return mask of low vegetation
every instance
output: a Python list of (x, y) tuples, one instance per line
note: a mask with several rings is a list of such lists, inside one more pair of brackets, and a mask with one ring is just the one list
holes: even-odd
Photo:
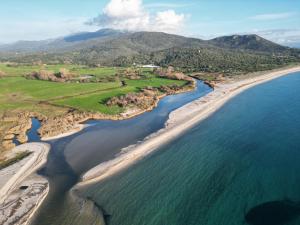
[(143, 64), (148, 62), (152, 62), (163, 67), (171, 65), (175, 66), (177, 69), (187, 73), (195, 72), (212, 73), (220, 73), (226, 76), (233, 76), (253, 72), (269, 70), (289, 65), (289, 64), (300, 62), (300, 55), (287, 54), (280, 55), (276, 55), (261, 53), (256, 53), (245, 51), (203, 48), (192, 49), (182, 48), (174, 48), (172, 49), (164, 50), (149, 54), (141, 54), (129, 57), (120, 57), (114, 61), (115, 65), (122, 66), (130, 65), (134, 62)]
[(31, 154), (32, 154), (32, 152), (26, 151), (24, 152), (18, 153), (16, 156), (10, 159), (6, 160), (0, 161), (0, 170), (10, 166), (11, 165), (22, 160), (23, 159), (27, 157)]
[[(163, 85), (157, 88), (149, 86), (149, 87), (142, 88), (139, 92), (130, 93), (123, 95), (115, 97), (110, 98), (106, 103), (107, 106), (113, 107), (115, 106), (123, 108), (130, 107), (136, 107), (140, 109), (144, 109), (146, 110), (151, 108), (158, 101), (160, 96), (168, 95), (178, 93), (181, 89), (182, 91), (183, 87), (178, 85), (179, 84), (173, 84), (171, 85)], [(183, 85), (186, 85), (187, 81), (186, 83)]]
[[(155, 90), (157, 96), (163, 93), (167, 93), (169, 88), (175, 92), (179, 90), (189, 82), (183, 79), (164, 75), (163, 76), (150, 69), (145, 69), (134, 67), (108, 67), (93, 68), (77, 65), (30, 65), (5, 63), (7, 64), (0, 64), (0, 68), (3, 72), (0, 81), (0, 115), (1, 119), (0, 128), (1, 132), (0, 139), (5, 140), (6, 146), (11, 148), (12, 144), (6, 138), (15, 136), (12, 128), (20, 126), (18, 125), (19, 118), (23, 118), (24, 124), (27, 123), (28, 112), (31, 112), (46, 123), (55, 123), (59, 121), (67, 127), (72, 123), (73, 119), (69, 119), (69, 121), (61, 121), (61, 117), (68, 117), (69, 114), (73, 118), (82, 118), (85, 116), (78, 116), (73, 112), (81, 112), (96, 113), (111, 116), (116, 116), (123, 112), (130, 106), (134, 105), (143, 109), (147, 106), (154, 104), (156, 97), (141, 98), (143, 94), (150, 95), (150, 89)], [(130, 100), (132, 104), (114, 103), (113, 99), (124, 98), (120, 96), (126, 96), (125, 98), (136, 96), (136, 101)], [(53, 126), (52, 126), (44, 132), (49, 134)], [(145, 100), (149, 100), (149, 104), (145, 104)], [(5, 150), (0, 147), (0, 151)]]
[[(282, 46), (264, 39), (256, 35), (237, 35), (217, 38), (208, 41), (163, 33), (151, 32), (125, 33), (107, 32), (103, 40), (101, 31), (92, 34), (75, 36), (57, 40), (52, 43), (44, 42), (31, 43), (30, 46), (5, 46), (0, 48), (0, 69), (0, 138), (10, 144), (7, 138), (16, 134), (12, 131), (6, 136), (6, 130), (18, 130), (18, 118), (23, 118), (25, 128), (28, 114), (20, 115), (25, 112), (32, 112), (43, 121), (41, 131), (43, 135), (48, 136), (56, 135), (60, 131), (67, 131), (72, 128), (75, 123), (82, 122), (87, 118), (106, 119), (119, 119), (132, 107), (136, 107), (142, 110), (153, 106), (161, 95), (176, 93), (190, 88), (193, 83), (185, 74), (202, 79), (213, 87), (215, 83), (228, 78), (235, 78), (245, 74), (278, 68), (289, 65), (300, 63), (300, 50)], [(135, 65), (154, 64), (160, 66), (159, 70), (145, 69)], [(98, 38), (90, 41), (90, 35)]]
[(54, 64), (78, 64), (96, 67), (103, 66), (108, 66), (127, 67), (136, 64), (154, 64), (164, 67), (171, 65), (184, 72), (206, 72), (221, 73), (225, 76), (231, 76), (277, 68), (287, 65), (291, 63), (300, 62), (300, 50), (279, 45), (256, 35), (236, 35), (221, 37), (210, 40), (203, 40), (156, 32), (138, 32), (136, 33), (107, 36), (103, 39), (98, 37), (98, 42), (88, 39), (73, 43), (75, 46), (72, 45), (61, 50), (54, 51), (55, 47), (60, 45), (51, 45), (54, 49), (50, 51), (32, 48), (32, 51), (13, 54), (17, 49), (11, 48), (9, 53), (0, 50), (0, 60), (5, 61), (12, 61), (20, 63), (43, 64), (41, 63)]

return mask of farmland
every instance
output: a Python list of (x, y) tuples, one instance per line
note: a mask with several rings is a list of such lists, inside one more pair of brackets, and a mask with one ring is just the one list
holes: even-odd
[[(60, 120), (66, 124), (60, 127), (74, 126), (76, 120), (67, 122), (64, 118), (70, 116), (70, 112), (76, 118), (75, 112), (80, 115), (80, 113), (89, 113), (103, 115), (103, 119), (112, 116), (117, 116), (126, 111), (128, 107), (123, 107), (119, 105), (107, 105), (106, 102), (113, 97), (121, 97), (130, 94), (134, 96), (143, 91), (144, 88), (156, 88), (157, 92), (161, 86), (185, 86), (188, 82), (184, 80), (171, 79), (157, 75), (151, 69), (138, 69), (138, 74), (133, 76), (128, 76), (128, 71), (136, 71), (137, 69), (120, 67), (97, 67), (93, 68), (77, 65), (18, 65), (0, 64), (0, 117), (2, 118), (0, 124), (0, 139), (8, 144), (6, 148), (0, 147), (0, 151), (11, 147), (10, 141), (13, 134), (21, 138), (22, 133), (14, 133), (13, 128), (20, 125), (26, 127), (27, 122), (31, 115), (39, 115), (45, 120), (42, 127), (46, 132), (59, 131), (56, 127)], [(68, 80), (61, 79), (57, 82), (47, 80), (43, 80), (33, 77), (29, 77), (26, 75), (42, 71), (52, 74), (59, 74), (62, 69), (71, 73), (72, 77)], [(93, 78), (84, 81), (80, 80), (80, 76), (88, 76)], [(25, 127), (21, 132), (26, 132)], [(45, 128), (46, 124), (51, 128)]]
[(7, 76), (22, 76), (27, 74), (33, 71), (37, 71), (41, 69), (44, 69), (49, 71), (58, 72), (61, 68), (65, 68), (69, 70), (73, 73), (78, 76), (88, 74), (92, 74), (96, 76), (97, 77), (105, 77), (114, 76), (118, 70), (123, 70), (126, 68), (118, 67), (120, 68), (114, 67), (109, 67), (91, 68), (86, 66), (78, 65), (57, 64), (55, 65), (20, 65), (8, 64), (0, 63), (0, 71), (2, 71)]
[(185, 81), (172, 80), (158, 77), (148, 70), (142, 71), (142, 79), (134, 80), (125, 79), (126, 85), (122, 85), (119, 80), (114, 80), (115, 73), (125, 68), (87, 68), (82, 66), (60, 65), (45, 66), (42, 68), (56, 72), (61, 68), (66, 68), (78, 75), (90, 74), (99, 77), (105, 77), (112, 78), (110, 82), (97, 82), (79, 83), (75, 82), (67, 83), (52, 82), (39, 80), (30, 80), (22, 77), (27, 73), (40, 69), (38, 66), (27, 66), (9, 67), (0, 63), (0, 71), (4, 71), (5, 75), (0, 81), (0, 113), (7, 110), (26, 109), (30, 109), (41, 103), (51, 103), (51, 105), (74, 108), (80, 110), (104, 113), (119, 113), (123, 109), (110, 108), (105, 105), (105, 100), (111, 97), (123, 95), (132, 92), (137, 92), (142, 88), (147, 86), (156, 87), (163, 85), (170, 85), (172, 84), (183, 85)]

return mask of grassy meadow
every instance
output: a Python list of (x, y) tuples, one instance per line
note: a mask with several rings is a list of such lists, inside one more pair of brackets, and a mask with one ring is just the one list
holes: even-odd
[(62, 68), (66, 68), (79, 76), (89, 74), (98, 77), (106, 77), (114, 78), (115, 74), (126, 68), (114, 68), (110, 67), (100, 68), (90, 68), (78, 65), (55, 65), (33, 66), (8, 66), (4, 64), (0, 64), (0, 71), (6, 74), (0, 80), (0, 113), (16, 110), (34, 110), (47, 114), (50, 112), (54, 113), (52, 108), (72, 108), (85, 111), (99, 112), (109, 114), (116, 114), (122, 112), (123, 109), (118, 107), (109, 107), (105, 105), (105, 100), (112, 97), (139, 91), (139, 89), (147, 86), (158, 87), (162, 85), (176, 84), (183, 85), (185, 81), (171, 80), (157, 77), (149, 70), (143, 70), (141, 79), (137, 80), (126, 80), (126, 86), (123, 86), (119, 80), (94, 83), (86, 83), (68, 82), (64, 83), (27, 79), (23, 77), (25, 74), (42, 69), (57, 72)]
[(65, 65), (61, 64), (53, 65), (17, 65), (17, 66), (6, 64), (0, 63), (0, 71), (4, 72), (6, 76), (22, 76), (27, 74), (33, 71), (37, 71), (42, 69), (54, 72), (55, 73), (59, 72), (60, 69), (63, 68), (67, 69), (79, 77), (81, 75), (91, 74), (99, 78), (104, 77), (114, 76), (118, 70), (122, 71), (126, 68), (118, 67), (120, 68), (112, 67), (111, 67), (90, 68), (86, 66), (76, 65)]

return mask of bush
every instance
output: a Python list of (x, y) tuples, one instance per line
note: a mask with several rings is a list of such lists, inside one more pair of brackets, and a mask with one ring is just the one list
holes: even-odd
[(0, 78), (2, 78), (6, 76), (6, 73), (0, 70)]

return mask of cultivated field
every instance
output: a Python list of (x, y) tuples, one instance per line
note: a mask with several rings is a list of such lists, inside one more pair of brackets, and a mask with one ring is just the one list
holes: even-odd
[(126, 86), (119, 80), (115, 80), (115, 74), (125, 70), (125, 68), (88, 68), (83, 66), (71, 65), (57, 65), (43, 66), (43, 69), (55, 72), (58, 72), (61, 68), (65, 68), (75, 73), (79, 76), (88, 74), (97, 77), (107, 77), (109, 81), (81, 83), (75, 82), (64, 82), (66, 83), (26, 79), (23, 76), (33, 71), (41, 70), (41, 66), (22, 66), (10, 67), (0, 63), (0, 70), (6, 74), (0, 80), (0, 113), (7, 111), (24, 109), (29, 110), (34, 110), (38, 105), (42, 105), (42, 111), (47, 110), (47, 104), (51, 107), (68, 107), (80, 110), (97, 112), (109, 114), (114, 114), (119, 113), (124, 109), (117, 107), (109, 107), (105, 105), (105, 100), (112, 97), (126, 94), (130, 92), (137, 92), (142, 88), (147, 86), (156, 87), (163, 85), (169, 85), (174, 84), (183, 85), (186, 81), (172, 80), (158, 77), (149, 70), (143, 70), (141, 78), (136, 80), (122, 78), (123, 83), (125, 80)]
[[(130, 93), (138, 93), (142, 88), (149, 87), (159, 87), (163, 85), (171, 85), (176, 84), (180, 86), (184, 85), (187, 81), (163, 78), (156, 75), (149, 69), (138, 69), (138, 76), (133, 71), (133, 78), (128, 71), (132, 71), (132, 68), (115, 68), (111, 67), (93, 68), (77, 65), (44, 65), (40, 66), (14, 65), (0, 64), (0, 143), (0, 162), (3, 155), (1, 152), (10, 148), (11, 144), (5, 145), (2, 143), (10, 143), (11, 135), (7, 133), (14, 127), (26, 124), (27, 117), (22, 114), (35, 113), (45, 116), (49, 119), (56, 117), (63, 117), (69, 113), (75, 111), (99, 113), (111, 115), (115, 115), (123, 112), (127, 109), (118, 105), (107, 106), (106, 101), (113, 97), (118, 97)], [(44, 74), (50, 74), (59, 75), (62, 69), (72, 75), (63, 80), (60, 76), (59, 82), (50, 81), (44, 76), (42, 80), (33, 76), (27, 76), (44, 70)], [(89, 80), (82, 80), (82, 77), (89, 77)], [(18, 130), (23, 130), (19, 127)], [(22, 119), (20, 121), (20, 114)]]

